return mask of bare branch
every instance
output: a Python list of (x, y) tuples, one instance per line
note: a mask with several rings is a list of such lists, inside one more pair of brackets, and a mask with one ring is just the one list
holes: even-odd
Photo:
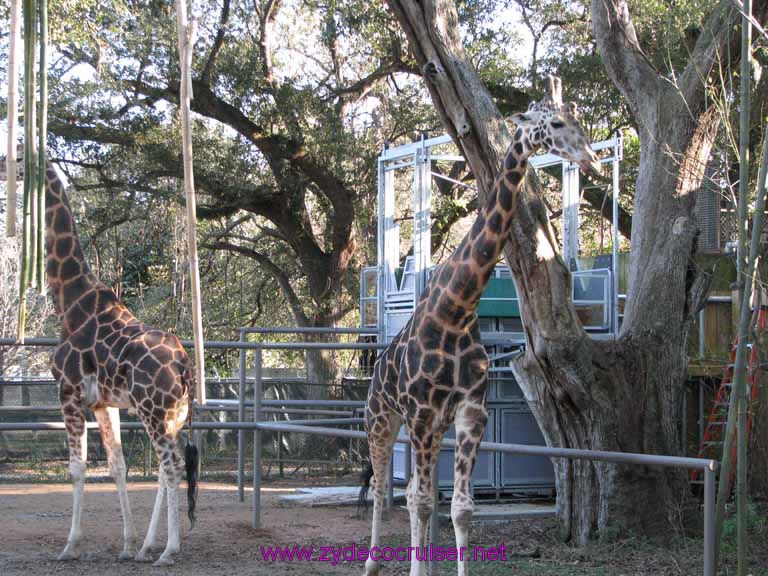
[(231, 0), (224, 0), (219, 22), (219, 27), (207, 60), (201, 75), (201, 83), (210, 84), (210, 79), (219, 51), (223, 45), (230, 12), (230, 6)]
[(392, 74), (399, 72), (405, 72), (418, 75), (418, 71), (401, 60), (393, 60), (380, 66), (370, 74), (362, 78), (356, 82), (346, 87), (335, 89), (334, 93), (343, 99), (349, 101), (356, 101), (363, 98), (374, 88)]
[(299, 326), (305, 326), (309, 325), (309, 320), (304, 311), (299, 298), (291, 285), (291, 280), (284, 270), (265, 255), (253, 249), (221, 240), (216, 242), (204, 244), (202, 246), (209, 249), (216, 250), (225, 250), (241, 254), (258, 262), (260, 266), (267, 270), (277, 283), (287, 300), (296, 321)]
[(626, 98), (633, 113), (640, 123), (652, 122), (655, 117), (655, 101), (660, 88), (660, 77), (643, 52), (639, 44), (626, 0), (592, 0), (592, 18), (594, 35), (602, 58), (608, 73), (614, 83)]
[(281, 0), (267, 0), (263, 7), (258, 0), (254, 0), (254, 6), (259, 19), (259, 29), (258, 48), (263, 70), (262, 70), (265, 82), (269, 88), (273, 90), (276, 88), (276, 84), (273, 73), (272, 60), (271, 33), (271, 27), (281, 6)]
[[(695, 112), (705, 105), (707, 81), (715, 65), (719, 62), (727, 62), (732, 68), (740, 64), (739, 35), (731, 32), (741, 21), (740, 9), (734, 7), (733, 0), (721, 0), (707, 21), (694, 47), (689, 61), (678, 81), (681, 94), (690, 109)], [(761, 21), (768, 15), (768, 0), (756, 0), (753, 4), (753, 15)], [(725, 58), (726, 53), (732, 54), (731, 58)]]

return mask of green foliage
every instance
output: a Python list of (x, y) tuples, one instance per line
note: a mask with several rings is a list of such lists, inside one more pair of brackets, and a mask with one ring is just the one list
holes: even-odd
[[(359, 267), (375, 261), (377, 157), (386, 141), (395, 145), (416, 139), (423, 130), (433, 135), (443, 131), (399, 27), (381, 0), (283, 1), (264, 39), (260, 21), (265, 2), (232, 0), (226, 24), (221, 27), (222, 0), (195, 3), (199, 29), (194, 58), (195, 96), (194, 152), (200, 221), (201, 267), (207, 337), (230, 338), (237, 325), (354, 322)], [(90, 260), (104, 280), (114, 286), (143, 319), (189, 335), (185, 274), (179, 140), (175, 96), (178, 74), (173, 1), (161, 0), (139, 3), (128, 0), (50, 0), (51, 39), (55, 48), (50, 73), (50, 156), (63, 161), (74, 189), (72, 199)], [(562, 76), (566, 99), (577, 101), (591, 138), (602, 140), (621, 128), (626, 136), (620, 204), (631, 211), (639, 152), (634, 121), (603, 68), (592, 39), (588, 0), (461, 0), (456, 4), (467, 52), (505, 114), (525, 108), (548, 72)], [(671, 77), (679, 73), (712, 3), (705, 0), (673, 2), (632, 0), (630, 4), (641, 45), (652, 62)], [(434, 224), (443, 250), (450, 250), (465, 228), (465, 216), (475, 208), (473, 191), (449, 185), (434, 195)], [(583, 204), (582, 247), (586, 255), (606, 250), (606, 224), (595, 206)], [(555, 215), (559, 210), (559, 173), (550, 174), (546, 201)], [(272, 66), (267, 74), (260, 40), (265, 39)], [(209, 61), (220, 31), (223, 35), (214, 61)], [(346, 206), (353, 208), (350, 221), (339, 211)], [(267, 268), (253, 253), (267, 258), (274, 268)], [(0, 59), (5, 58), (5, 38), (0, 38)], [(298, 299), (299, 311), (291, 305), (290, 295)]]

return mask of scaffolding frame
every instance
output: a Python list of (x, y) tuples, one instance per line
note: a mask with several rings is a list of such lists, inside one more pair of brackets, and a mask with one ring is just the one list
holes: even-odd
[[(376, 324), (381, 342), (389, 342), (398, 332), (397, 325), (390, 326), (390, 316), (399, 315), (406, 316), (413, 310), (419, 297), (426, 285), (432, 265), (430, 219), (432, 195), (432, 177), (440, 178), (475, 189), (467, 184), (432, 171), (432, 161), (467, 162), (460, 154), (440, 154), (432, 149), (454, 143), (449, 134), (430, 138), (423, 135), (418, 141), (392, 148), (386, 145), (378, 160), (378, 197), (377, 266), (364, 268), (361, 280), (361, 294), (366, 293), (366, 302), (373, 300), (366, 291), (365, 280), (376, 270), (377, 283), (376, 292), (378, 301)], [(596, 152), (611, 151), (599, 163), (611, 165), (612, 207), (612, 241), (610, 289), (604, 296), (604, 304), (609, 313), (609, 334), (616, 335), (619, 327), (618, 210), (620, 163), (623, 158), (623, 137), (618, 130), (613, 138), (593, 143), (591, 148)], [(560, 165), (562, 173), (563, 221), (564, 238), (563, 255), (567, 263), (578, 256), (578, 238), (580, 191), (579, 166), (553, 154), (547, 153), (533, 156), (528, 163), (537, 169)], [(413, 247), (412, 270), (405, 270), (405, 274), (413, 274), (413, 291), (398, 290), (395, 271), (400, 265), (400, 227), (396, 218), (395, 191), (396, 170), (413, 168)], [(361, 306), (363, 326), (373, 326), (364, 312)]]

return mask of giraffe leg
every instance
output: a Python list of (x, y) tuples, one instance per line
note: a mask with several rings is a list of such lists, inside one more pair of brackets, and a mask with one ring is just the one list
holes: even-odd
[[(487, 410), (483, 405), (470, 402), (465, 400), (458, 406), (454, 422), (456, 433), (455, 468), (454, 473), (454, 487), (451, 506), (451, 516), (455, 534), (457, 550), (468, 550), (469, 525), (474, 511), (474, 504), (470, 488), (470, 481), (478, 450), (487, 422)], [(457, 562), (458, 576), (465, 576), (468, 571), (466, 554)]]
[(135, 559), (140, 562), (148, 562), (152, 561), (151, 552), (157, 549), (157, 532), (164, 504), (166, 488), (163, 468), (160, 467), (158, 475), (158, 489), (149, 526), (147, 534), (140, 550)]
[[(389, 465), (393, 448), (401, 423), (400, 417), (394, 414), (378, 414), (368, 426), (369, 430), (368, 439), (370, 456), (374, 474), (373, 479), (373, 506), (371, 538), (369, 550), (382, 547), (380, 536), (381, 530), (382, 514), (388, 489), (389, 477)], [(380, 560), (375, 560), (369, 557), (366, 561), (365, 568), (365, 576), (374, 576), (380, 572)]]
[(163, 472), (167, 501), (168, 526), (166, 547), (154, 565), (159, 566), (168, 566), (174, 563), (173, 556), (180, 551), (180, 531), (178, 490), (181, 477), (182, 460), (180, 456), (176, 439), (169, 435), (162, 435), (156, 442), (156, 449)]
[(414, 448), (415, 469), (407, 489), (407, 507), (409, 512), (411, 531), (411, 544), (412, 550), (410, 576), (425, 576), (428, 564), (426, 555), (427, 539), (431, 515), (435, 505), (434, 498), (434, 470), (439, 454), (442, 437), (442, 432), (433, 432), (429, 426), (418, 423), (414, 426), (419, 428), (421, 435), (414, 434), (412, 426), (411, 437)]
[[(80, 403), (73, 398), (62, 398), (62, 409), (68, 438), (69, 452), (69, 470), (73, 485), (73, 502), (71, 527), (66, 546), (59, 556), (58, 560), (74, 560), (80, 558), (80, 544), (82, 536), (81, 527), (82, 506), (84, 493), (87, 451), (87, 433), (85, 412)], [(71, 389), (71, 385), (65, 385)]]
[(128, 497), (126, 477), (127, 470), (122, 449), (120, 433), (120, 420), (119, 409), (114, 407), (96, 409), (94, 413), (100, 429), (103, 444), (106, 450), (110, 473), (116, 483), (123, 521), (123, 549), (119, 556), (119, 560), (128, 560), (133, 558), (136, 552), (137, 537)]

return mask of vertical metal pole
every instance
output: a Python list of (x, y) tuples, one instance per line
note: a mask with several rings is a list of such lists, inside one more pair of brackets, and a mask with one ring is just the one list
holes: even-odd
[(414, 221), (413, 243), (414, 265), (414, 307), (426, 286), (428, 269), (431, 263), (431, 227), (430, 223), (431, 201), (431, 164), (430, 149), (425, 144), (425, 134), (422, 133), (420, 143), (414, 154), (414, 183), (413, 187)]
[(699, 433), (697, 445), (700, 446), (703, 441), (705, 430), (705, 411), (704, 390), (703, 381), (699, 379), (698, 386), (698, 397)]
[[(386, 231), (387, 221), (385, 217), (387, 201), (387, 190), (385, 161), (381, 156), (378, 160), (377, 195), (377, 319), (377, 328), (379, 341), (386, 342), (386, 327), (385, 308), (386, 296), (388, 288), (387, 243), (387, 235)], [(387, 148), (386, 145), (381, 155), (385, 154)]]
[[(258, 429), (254, 429), (253, 450), (253, 503), (252, 526), (255, 530), (261, 527), (261, 501), (260, 497), (261, 483), (262, 437), (262, 431)], [(254, 374), (254, 399), (253, 420), (257, 423), (261, 421), (262, 383), (262, 349), (255, 349)]]
[(716, 542), (715, 533), (715, 478), (714, 465), (709, 465), (704, 470), (704, 570), (703, 572), (704, 576), (715, 576), (715, 552)]
[(152, 451), (150, 439), (148, 434), (144, 431), (143, 433), (144, 437), (144, 476), (146, 480), (151, 476), (152, 462)]
[(705, 308), (700, 309), (699, 316), (699, 324), (698, 328), (699, 340), (698, 352), (699, 358), (703, 359), (705, 357), (706, 353), (705, 339), (706, 335), (705, 326)]
[[(238, 449), (237, 462), (238, 465), (237, 474), (238, 498), (240, 502), (244, 502), (244, 487), (245, 465), (245, 430), (240, 429), (237, 433), (237, 451)], [(246, 370), (246, 350), (241, 348), (239, 352), (239, 376), (238, 399), (238, 419), (241, 423), (245, 421)], [(241, 330), (239, 336), (239, 342), (245, 342), (247, 337), (245, 331)]]
[(410, 444), (404, 444), (404, 461), (405, 475), (406, 485), (410, 482), (411, 478), (412, 470), (412, 450)]
[[(433, 480), (434, 484), (433, 490), (434, 504), (432, 513), (430, 518), (429, 541), (431, 545), (430, 549), (439, 545), (439, 511), (438, 507), (439, 503), (439, 458), (434, 464)], [(430, 559), (429, 566), (429, 576), (437, 576), (439, 573), (439, 565), (434, 559)]]
[(680, 445), (682, 449), (682, 455), (687, 457), (688, 453), (687, 433), (688, 427), (688, 385), (687, 383), (683, 385), (682, 394), (681, 421), (680, 429), (679, 431)]
[(623, 152), (623, 144), (621, 134), (618, 130), (615, 135), (614, 146), (614, 159), (612, 163), (612, 230), (613, 236), (612, 259), (613, 268), (612, 272), (613, 284), (612, 321), (614, 337), (618, 336), (619, 328), (619, 254), (618, 245), (619, 241), (618, 222), (619, 171), (619, 165)]
[(563, 209), (562, 213), (563, 233), (563, 256), (569, 269), (571, 260), (577, 258), (579, 253), (579, 239), (578, 235), (579, 221), (579, 170), (577, 166), (572, 164), (568, 161), (561, 162), (562, 176), (562, 199)]

